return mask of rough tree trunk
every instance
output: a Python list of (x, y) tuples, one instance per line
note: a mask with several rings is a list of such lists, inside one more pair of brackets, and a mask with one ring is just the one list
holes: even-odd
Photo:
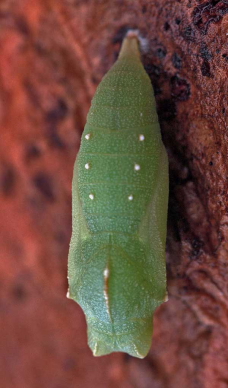
[[(122, 388), (223, 388), (228, 387), (228, 310), (227, 295), (228, 269), (228, 209), (227, 196), (228, 174), (227, 124), (228, 4), (226, 0), (86, 0), (2, 0), (0, 6), (0, 120), (1, 130), (0, 153), (0, 245), (0, 346), (0, 387), (5, 388), (73, 388), (77, 387)], [(65, 299), (68, 248), (71, 232), (71, 185), (73, 166), (90, 101), (98, 83), (117, 57), (121, 41), (128, 28), (138, 28), (148, 40), (149, 51), (144, 57), (144, 64), (154, 85), (163, 138), (169, 154), (170, 166), (170, 195), (167, 252), (169, 302), (162, 305), (155, 315), (153, 344), (149, 355), (142, 361), (122, 354), (117, 354), (95, 359), (87, 347), (85, 320), (81, 310), (73, 301)]]

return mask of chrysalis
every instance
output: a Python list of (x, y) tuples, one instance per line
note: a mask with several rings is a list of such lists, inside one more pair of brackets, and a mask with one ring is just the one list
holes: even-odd
[(168, 193), (168, 165), (166, 151), (162, 142), (151, 82), (140, 61), (139, 41), (135, 33), (129, 33), (124, 40), (118, 59), (99, 85), (91, 105), (74, 169), (73, 186), (73, 229), (69, 257), (69, 297), (78, 302), (84, 311), (87, 320), (89, 345), (95, 357), (119, 351), (141, 358), (145, 357), (150, 349), (153, 327), (153, 312), (166, 299), (166, 284), (165, 251)]

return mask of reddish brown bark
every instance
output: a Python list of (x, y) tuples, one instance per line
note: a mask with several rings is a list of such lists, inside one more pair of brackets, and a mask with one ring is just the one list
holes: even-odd
[[(140, 0), (71, 0), (54, 1), (36, 0), (3, 0), (0, 5), (0, 119), (1, 131), (0, 154), (0, 204), (1, 208), (0, 229), (0, 288), (0, 383), (3, 388), (73, 388), (77, 387), (162, 388), (186, 387), (191, 388), (224, 388), (228, 386), (228, 321), (227, 286), (228, 238), (227, 189), (228, 182), (227, 145), (227, 128), (228, 3), (221, 0), (146, 1)], [(169, 302), (161, 306), (155, 315), (153, 344), (149, 355), (143, 360), (137, 360), (121, 353), (95, 359), (86, 345), (86, 328), (82, 311), (73, 301), (65, 299), (68, 248), (71, 232), (71, 183), (73, 166), (90, 101), (101, 78), (116, 59), (122, 38), (128, 28), (138, 28), (148, 40), (148, 53), (144, 55), (144, 63), (154, 85), (163, 138), (169, 154), (170, 166), (170, 197), (167, 252)]]

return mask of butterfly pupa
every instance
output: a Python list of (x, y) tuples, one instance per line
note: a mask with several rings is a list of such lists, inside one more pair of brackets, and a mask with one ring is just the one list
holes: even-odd
[(141, 358), (145, 357), (150, 349), (153, 329), (153, 315), (155, 310), (166, 299), (166, 276), (165, 253), (168, 193), (168, 167), (167, 154), (162, 141), (151, 82), (141, 62), (138, 35), (130, 32), (124, 40), (118, 59), (102, 80), (98, 87), (91, 104), (74, 168), (73, 185), (73, 229), (70, 247), (68, 272), (69, 286), (69, 297), (79, 303), (85, 313), (88, 329), (88, 343), (95, 357), (119, 351)]

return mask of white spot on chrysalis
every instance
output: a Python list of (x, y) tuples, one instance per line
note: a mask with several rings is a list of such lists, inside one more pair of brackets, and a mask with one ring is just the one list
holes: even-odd
[(70, 299), (70, 293), (69, 288), (66, 295), (66, 297)]
[(139, 137), (139, 141), (144, 141), (145, 140), (145, 136), (142, 134), (140, 134)]
[(85, 137), (86, 140), (89, 140), (91, 136), (91, 134), (86, 134)]
[(141, 168), (139, 164), (135, 164), (134, 166), (134, 170), (137, 171), (139, 171)]
[(167, 302), (169, 300), (168, 295), (168, 293), (166, 293), (164, 300), (164, 302)]
[(109, 269), (110, 268), (106, 267), (103, 272), (104, 278), (104, 295), (105, 301), (107, 308), (107, 312), (110, 318), (111, 318), (110, 315), (109, 297), (108, 293), (108, 289), (109, 273)]
[(109, 269), (107, 268), (105, 268), (104, 272), (103, 272), (105, 280), (108, 278), (109, 274)]
[(104, 297), (108, 308), (108, 304), (109, 300), (108, 295), (106, 290), (104, 290)]
[(88, 169), (90, 168), (90, 164), (88, 163), (85, 164), (85, 169), (89, 170)]
[(94, 194), (90, 193), (92, 194), (89, 194), (89, 197), (92, 201), (94, 198)]
[(133, 199), (133, 195), (129, 195), (128, 198), (129, 201), (132, 201)]

